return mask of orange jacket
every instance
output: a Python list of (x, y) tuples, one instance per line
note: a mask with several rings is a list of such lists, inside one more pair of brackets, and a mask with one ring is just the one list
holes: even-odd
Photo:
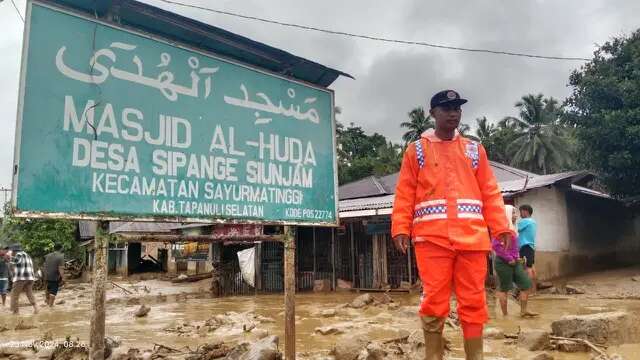
[(488, 228), (493, 236), (508, 233), (515, 235), (509, 228), (504, 209), (504, 202), (484, 149), (481, 145), (457, 134), (451, 141), (443, 141), (436, 137), (434, 130), (429, 130), (422, 134), (421, 139), (409, 145), (404, 156), (396, 188), (392, 219), (392, 236), (403, 234), (411, 236), (416, 241), (430, 241), (442, 246), (457, 250), (491, 250)]

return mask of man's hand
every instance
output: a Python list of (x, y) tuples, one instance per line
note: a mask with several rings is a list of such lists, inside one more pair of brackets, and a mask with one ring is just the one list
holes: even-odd
[(404, 234), (396, 235), (393, 239), (393, 241), (395, 248), (403, 254), (406, 254), (409, 244), (410, 239), (409, 236)]
[(508, 250), (513, 246), (513, 238), (511, 234), (507, 233), (503, 233), (498, 236), (498, 239), (505, 249)]

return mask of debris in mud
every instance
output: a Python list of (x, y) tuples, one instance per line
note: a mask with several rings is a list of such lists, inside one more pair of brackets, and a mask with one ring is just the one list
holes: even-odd
[(388, 353), (383, 348), (381, 344), (374, 342), (367, 344), (366, 348), (361, 351), (357, 359), (368, 360), (379, 360), (386, 359)]
[(571, 295), (581, 294), (585, 294), (585, 291), (582, 289), (573, 285), (566, 285), (565, 288), (566, 294)]
[(279, 338), (273, 335), (255, 342), (250, 345), (248, 351), (241, 356), (238, 360), (272, 360), (281, 359), (282, 357), (278, 350)]
[(331, 291), (331, 283), (329, 280), (323, 279), (325, 280), (315, 280), (314, 282), (313, 291), (316, 292), (327, 292)]
[(14, 329), (14, 330), (18, 331), (23, 330), (27, 330), (34, 329), (37, 327), (32, 324), (27, 324), (22, 320), (20, 320), (16, 325)]
[(640, 276), (635, 276), (630, 279), (635, 282), (640, 282)]
[(608, 312), (586, 315), (573, 315), (565, 316), (560, 319), (553, 322), (551, 326), (554, 335), (563, 337), (584, 339), (596, 344), (611, 345), (615, 345), (638, 342), (640, 339), (640, 330), (637, 326), (637, 318), (630, 313), (622, 312)]
[(246, 313), (226, 312), (228, 313), (215, 315), (206, 321), (190, 323), (186, 322), (185, 323), (163, 329), (166, 332), (173, 333), (179, 336), (193, 337), (205, 335), (209, 334), (215, 336), (221, 336), (228, 337), (239, 336), (250, 331), (253, 334), (257, 329), (257, 326), (262, 323), (273, 323), (275, 320), (251, 313)]
[(62, 299), (58, 301), (54, 304), (58, 305), (62, 305), (66, 303), (67, 302), (63, 299)]
[(543, 290), (551, 288), (554, 286), (553, 283), (546, 281), (541, 281), (536, 284), (536, 289), (539, 290)]
[(269, 334), (267, 330), (261, 329), (255, 328), (257, 329), (254, 329), (250, 332), (258, 339), (262, 339), (268, 336), (269, 336)]
[(147, 316), (151, 309), (151, 308), (143, 304), (138, 308), (134, 314), (135, 317), (139, 317), (138, 318)]
[(214, 343), (202, 346), (198, 351), (200, 353), (186, 357), (186, 360), (193, 360), (216, 359), (226, 357), (233, 349), (233, 348), (223, 343)]
[(250, 344), (245, 342), (238, 344), (227, 343), (220, 341), (214, 342), (200, 346), (197, 349), (193, 350), (186, 346), (179, 349), (160, 344), (154, 344), (154, 349), (141, 351), (140, 349), (134, 348), (129, 349), (126, 353), (121, 353), (113, 357), (114, 360), (144, 360), (167, 359), (202, 360), (222, 359), (247, 360), (278, 360), (282, 359), (282, 355), (278, 350), (278, 345), (279, 341), (277, 336), (270, 336), (261, 339)]
[(545, 350), (550, 348), (550, 336), (549, 332), (543, 330), (527, 329), (521, 329), (518, 338), (518, 346), (526, 349), (530, 351), (536, 351)]
[(3, 325), (0, 325), (0, 333), (11, 330), (11, 329)]
[(132, 306), (130, 305), (139, 305), (140, 303), (140, 299), (138, 298), (129, 298), (128, 300), (127, 298), (126, 305)]
[(355, 337), (347, 336), (349, 337), (344, 337), (339, 340), (334, 347), (331, 353), (335, 358), (337, 360), (356, 360), (362, 348), (366, 346), (367, 342), (363, 337)]
[(562, 352), (572, 353), (581, 352), (589, 352), (590, 350), (589, 346), (583, 343), (572, 341), (564, 340), (560, 340), (555, 343), (556, 350)]
[[(394, 359), (424, 359), (424, 339), (421, 331), (415, 331), (412, 333), (407, 333), (394, 339), (369, 341), (362, 337), (343, 336), (336, 344), (331, 353), (335, 360), (371, 360)], [(448, 342), (445, 340), (447, 344), (446, 347), (448, 350)]]
[(528, 359), (530, 360), (554, 360), (554, 356), (549, 353), (543, 352), (545, 353), (541, 353), (533, 355)]
[(374, 297), (374, 302), (377, 304), (381, 304), (386, 305), (392, 303), (393, 303), (393, 299), (391, 297), (388, 293), (384, 293), (379, 296)]
[(345, 280), (339, 279), (337, 281), (337, 290), (348, 290), (352, 289), (353, 286), (351, 282)]
[(371, 294), (367, 293), (359, 296), (353, 300), (350, 304), (351, 308), (359, 309), (371, 304), (374, 302), (374, 298)]
[(339, 328), (334, 326), (323, 326), (325, 327), (321, 327), (315, 328), (315, 332), (320, 334), (323, 335), (327, 335), (340, 334), (344, 332)]
[(337, 313), (335, 309), (325, 309), (327, 310), (323, 310), (320, 314), (321, 316), (326, 318), (329, 317), (333, 317), (337, 315)]
[(504, 333), (501, 329), (495, 328), (485, 328), (483, 332), (483, 337), (486, 339), (504, 339), (505, 337)]
[[(67, 337), (66, 341), (58, 343), (50, 355), (50, 359), (55, 360), (72, 360), (89, 359), (89, 349), (85, 346), (65, 346), (64, 343), (68, 344), (73, 343), (81, 344), (80, 340), (74, 341)], [(111, 347), (105, 346), (105, 358), (111, 355)]]
[(590, 359), (593, 360), (624, 360), (622, 356), (618, 354), (615, 354), (611, 356), (605, 355), (599, 354), (601, 355), (595, 355)]

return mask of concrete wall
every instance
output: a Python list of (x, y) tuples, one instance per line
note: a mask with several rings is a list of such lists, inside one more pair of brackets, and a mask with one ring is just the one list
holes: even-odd
[(515, 199), (514, 203), (516, 207), (524, 204), (528, 204), (532, 206), (534, 210), (533, 217), (536, 221), (538, 225), (536, 244), (536, 250), (542, 252), (562, 252), (569, 251), (570, 247), (570, 237), (568, 221), (567, 204), (564, 193), (560, 190), (553, 187), (534, 189), (529, 191)]
[(571, 236), (570, 259), (575, 271), (579, 271), (584, 269), (595, 270), (624, 266), (636, 263), (640, 252), (640, 238), (638, 230), (639, 219), (630, 209), (619, 202), (607, 199), (599, 198), (575, 192), (567, 192), (566, 197), (569, 210), (568, 214)]

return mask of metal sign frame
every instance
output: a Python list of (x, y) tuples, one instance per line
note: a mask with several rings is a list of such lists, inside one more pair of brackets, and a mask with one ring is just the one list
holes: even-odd
[[(197, 48), (137, 29), (98, 19), (62, 6), (54, 5), (36, 0), (28, 0), (26, 8), (19, 87), (19, 91), (14, 148), (12, 199), (13, 216), (28, 218), (49, 218), (106, 221), (174, 222), (179, 222), (213, 224), (251, 224), (284, 225), (319, 226), (334, 227), (340, 225), (338, 205), (338, 177), (335, 110), (335, 95), (333, 90), (279, 74), (201, 49)], [(22, 210), (17, 207), (17, 202), (20, 171), (20, 156), (22, 127), (29, 46), (29, 41), (32, 9), (34, 5), (43, 7), (114, 29), (162, 43), (169, 46), (195, 53), (270, 76), (315, 89), (329, 94), (331, 108), (330, 117), (332, 133), (332, 143), (334, 199), (334, 213), (335, 222), (291, 221), (250, 220), (244, 219), (227, 219), (180, 216), (141, 216), (111, 213), (73, 213), (39, 212)]]

